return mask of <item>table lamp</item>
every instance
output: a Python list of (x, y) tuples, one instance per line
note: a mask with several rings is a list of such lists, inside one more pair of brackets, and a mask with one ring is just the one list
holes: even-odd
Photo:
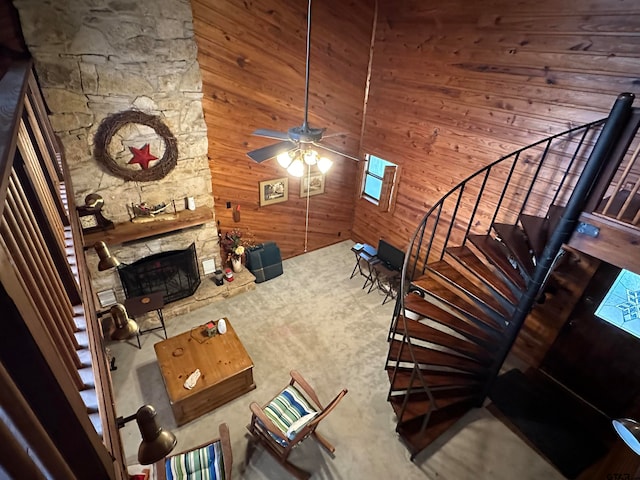
[(616, 419), (612, 421), (613, 426), (619, 436), (637, 455), (640, 455), (640, 423), (632, 419), (626, 418)]

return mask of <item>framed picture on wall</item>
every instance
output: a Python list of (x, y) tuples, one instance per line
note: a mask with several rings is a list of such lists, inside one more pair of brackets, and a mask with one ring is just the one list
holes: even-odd
[(300, 197), (304, 198), (308, 196), (312, 196), (324, 193), (325, 189), (325, 175), (321, 173), (313, 173), (308, 176), (301, 177), (300, 188)]
[(284, 177), (260, 182), (260, 206), (264, 206), (287, 201), (288, 199), (288, 178)]

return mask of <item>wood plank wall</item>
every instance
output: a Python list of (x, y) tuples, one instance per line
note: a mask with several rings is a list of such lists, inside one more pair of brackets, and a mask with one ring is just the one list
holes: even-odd
[[(300, 179), (289, 176), (288, 202), (260, 207), (258, 182), (288, 176), (274, 159), (256, 165), (245, 153), (277, 141), (250, 135), (257, 127), (282, 131), (303, 124), (304, 100), (307, 2), (288, 0), (259, 0), (255, 1), (225, 0), (215, 1), (193, 0), (192, 4), (199, 61), (203, 77), (203, 103), (209, 141), (209, 156), (216, 213), (221, 234), (235, 227), (251, 232), (258, 242), (272, 240), (277, 242), (284, 258), (304, 253), (306, 200), (300, 197)], [(373, 0), (348, 1), (325, 0), (313, 2), (310, 74), (309, 122), (312, 127), (325, 127), (326, 135), (346, 134), (327, 138), (326, 143), (355, 156), (358, 151), (373, 18)], [(357, 162), (328, 154), (335, 162), (327, 175), (324, 194), (310, 197), (308, 243), (309, 251), (350, 238), (356, 192)], [(240, 222), (234, 222), (232, 212), (240, 206)]]
[(428, 2), (417, 0), (379, 0), (370, 90), (361, 152), (375, 154), (400, 165), (399, 192), (394, 211), (384, 215), (364, 199), (357, 200), (353, 228), (353, 239), (375, 244), (380, 236), (403, 249), (425, 211), (463, 178), (503, 155), (547, 136), (606, 116), (620, 92), (640, 93), (640, 1), (629, 0), (495, 0)]

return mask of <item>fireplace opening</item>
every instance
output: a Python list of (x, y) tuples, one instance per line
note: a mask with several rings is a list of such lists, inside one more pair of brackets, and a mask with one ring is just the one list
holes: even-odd
[(162, 291), (165, 304), (190, 296), (194, 293), (200, 284), (200, 279), (195, 244), (191, 244), (187, 249), (163, 252), (145, 257), (131, 264), (119, 267), (118, 271), (125, 295), (128, 298), (145, 295), (158, 291)]

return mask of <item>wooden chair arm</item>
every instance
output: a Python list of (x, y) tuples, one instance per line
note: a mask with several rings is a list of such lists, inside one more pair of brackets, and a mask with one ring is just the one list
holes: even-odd
[(223, 455), (223, 459), (225, 474), (225, 478), (229, 479), (231, 478), (233, 459), (229, 429), (226, 423), (221, 423), (219, 426), (219, 432), (222, 451)]
[(156, 476), (157, 480), (166, 480), (166, 476), (165, 463), (166, 457), (154, 463), (154, 469), (156, 473)]
[(250, 404), (250, 409), (254, 416), (261, 422), (263, 427), (270, 432), (276, 436), (283, 439), (287, 442), (289, 441), (284, 432), (283, 432), (265, 415), (262, 409), (255, 401)]
[(291, 370), (290, 374), (291, 376), (291, 380), (290, 384), (292, 385), (295, 383), (297, 383), (313, 401), (320, 410), (323, 410), (324, 408), (313, 388), (310, 385), (302, 376), (297, 370)]

